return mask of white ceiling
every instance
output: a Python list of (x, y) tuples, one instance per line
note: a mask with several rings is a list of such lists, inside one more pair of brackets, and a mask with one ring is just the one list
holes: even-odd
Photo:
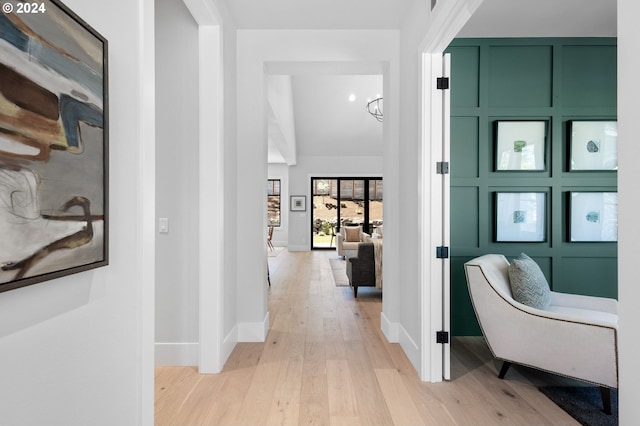
[[(365, 155), (381, 156), (383, 151), (382, 137), (383, 123), (379, 122), (365, 110), (367, 101), (382, 95), (383, 81), (382, 75), (340, 75), (326, 76), (298, 75), (292, 77), (293, 101), (296, 131), (297, 151), (298, 156)], [(355, 98), (353, 102), (348, 99), (353, 94)]]
[[(382, 77), (349, 75), (307, 75), (292, 77), (297, 155), (363, 155), (382, 155), (382, 125), (363, 111), (366, 98), (381, 92)], [(459, 34), (459, 37), (612, 37), (617, 35), (616, 0), (485, 0)], [(413, 2), (431, 2), (428, 0), (224, 0), (239, 29), (399, 29), (405, 13)], [(353, 91), (358, 99), (353, 103), (348, 102), (348, 96)]]
[(460, 32), (457, 37), (617, 37), (617, 4), (615, 0), (485, 0)]
[(431, 1), (429, 0), (226, 0), (227, 6), (235, 20), (238, 29), (395, 29), (400, 28), (401, 21), (409, 5), (416, 1)]

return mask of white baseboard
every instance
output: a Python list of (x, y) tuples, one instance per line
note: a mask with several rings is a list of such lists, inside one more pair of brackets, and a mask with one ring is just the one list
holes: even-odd
[(292, 252), (309, 251), (310, 249), (308, 245), (289, 245), (288, 248), (288, 250)]
[(421, 358), (420, 353), (420, 349), (413, 339), (411, 337), (404, 328), (400, 324), (399, 329), (399, 342), (403, 350), (414, 367), (416, 371), (419, 375), (421, 370), (420, 366)]
[(386, 316), (384, 312), (381, 312), (381, 329), (383, 333), (387, 339), (389, 343), (399, 343), (399, 324), (391, 322)]
[[(155, 366), (199, 366), (199, 343), (155, 343)], [(229, 357), (238, 342), (238, 326), (235, 326), (227, 335), (224, 340), (222, 345), (221, 362), (222, 366)]]
[(269, 329), (269, 312), (266, 313), (265, 319), (261, 322), (247, 323), (249, 322), (242, 323), (238, 323), (237, 328), (238, 329), (237, 340), (239, 342), (265, 342)]
[(232, 329), (223, 340), (221, 358), (221, 364), (223, 367), (238, 342), (238, 325), (235, 325)]
[(155, 366), (199, 366), (199, 344), (197, 343), (155, 343)]

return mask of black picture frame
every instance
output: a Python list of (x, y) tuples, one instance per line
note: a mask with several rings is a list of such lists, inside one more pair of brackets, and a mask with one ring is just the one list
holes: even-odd
[(494, 172), (543, 172), (547, 170), (546, 157), (547, 148), (548, 120), (495, 120), (494, 125)]
[(616, 172), (618, 167), (617, 142), (617, 120), (612, 120), (602, 119), (600, 120), (569, 120), (567, 123), (567, 139), (568, 147), (567, 170), (570, 172), (586, 172), (590, 171), (611, 172)]
[(568, 241), (572, 243), (588, 242), (591, 243), (614, 243), (618, 241), (618, 193), (615, 191), (571, 191), (567, 193), (568, 195)]
[(525, 192), (494, 192), (494, 242), (547, 242), (547, 193), (538, 191), (527, 191)]
[(64, 276), (105, 266), (109, 264), (109, 162), (108, 41), (100, 34), (59, 0), (43, 0), (37, 4), (15, 3), (13, 12), (0, 14), (0, 25), (3, 29), (0, 56), (3, 96), (17, 112), (11, 120), (0, 116), (0, 133), (7, 141), (0, 150), (0, 201), (0, 234), (0, 293)]

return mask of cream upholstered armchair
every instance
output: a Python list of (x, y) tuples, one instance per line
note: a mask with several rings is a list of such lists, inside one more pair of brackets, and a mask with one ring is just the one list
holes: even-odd
[(618, 388), (617, 313), (617, 301), (613, 299), (558, 293), (549, 290), (548, 306), (544, 309), (535, 308), (516, 301), (512, 295), (510, 279), (510, 264), (503, 255), (488, 254), (465, 263), (465, 273), (473, 307), (488, 345), (494, 357), (504, 361), (499, 377), (503, 379), (511, 363), (520, 364), (592, 383), (600, 386), (605, 413), (611, 414), (610, 388)]
[(366, 242), (369, 237), (369, 234), (362, 232), (362, 225), (343, 225), (340, 230), (336, 235), (336, 247), (338, 256), (345, 257), (345, 250), (357, 251), (359, 242)]

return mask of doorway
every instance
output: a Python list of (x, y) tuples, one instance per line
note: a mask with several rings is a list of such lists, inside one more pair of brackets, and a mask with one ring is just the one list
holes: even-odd
[(311, 184), (312, 203), (311, 212), (311, 249), (336, 249), (336, 236), (343, 225), (362, 225), (363, 232), (371, 234), (375, 229), (383, 224), (383, 179), (379, 177), (311, 177)]

